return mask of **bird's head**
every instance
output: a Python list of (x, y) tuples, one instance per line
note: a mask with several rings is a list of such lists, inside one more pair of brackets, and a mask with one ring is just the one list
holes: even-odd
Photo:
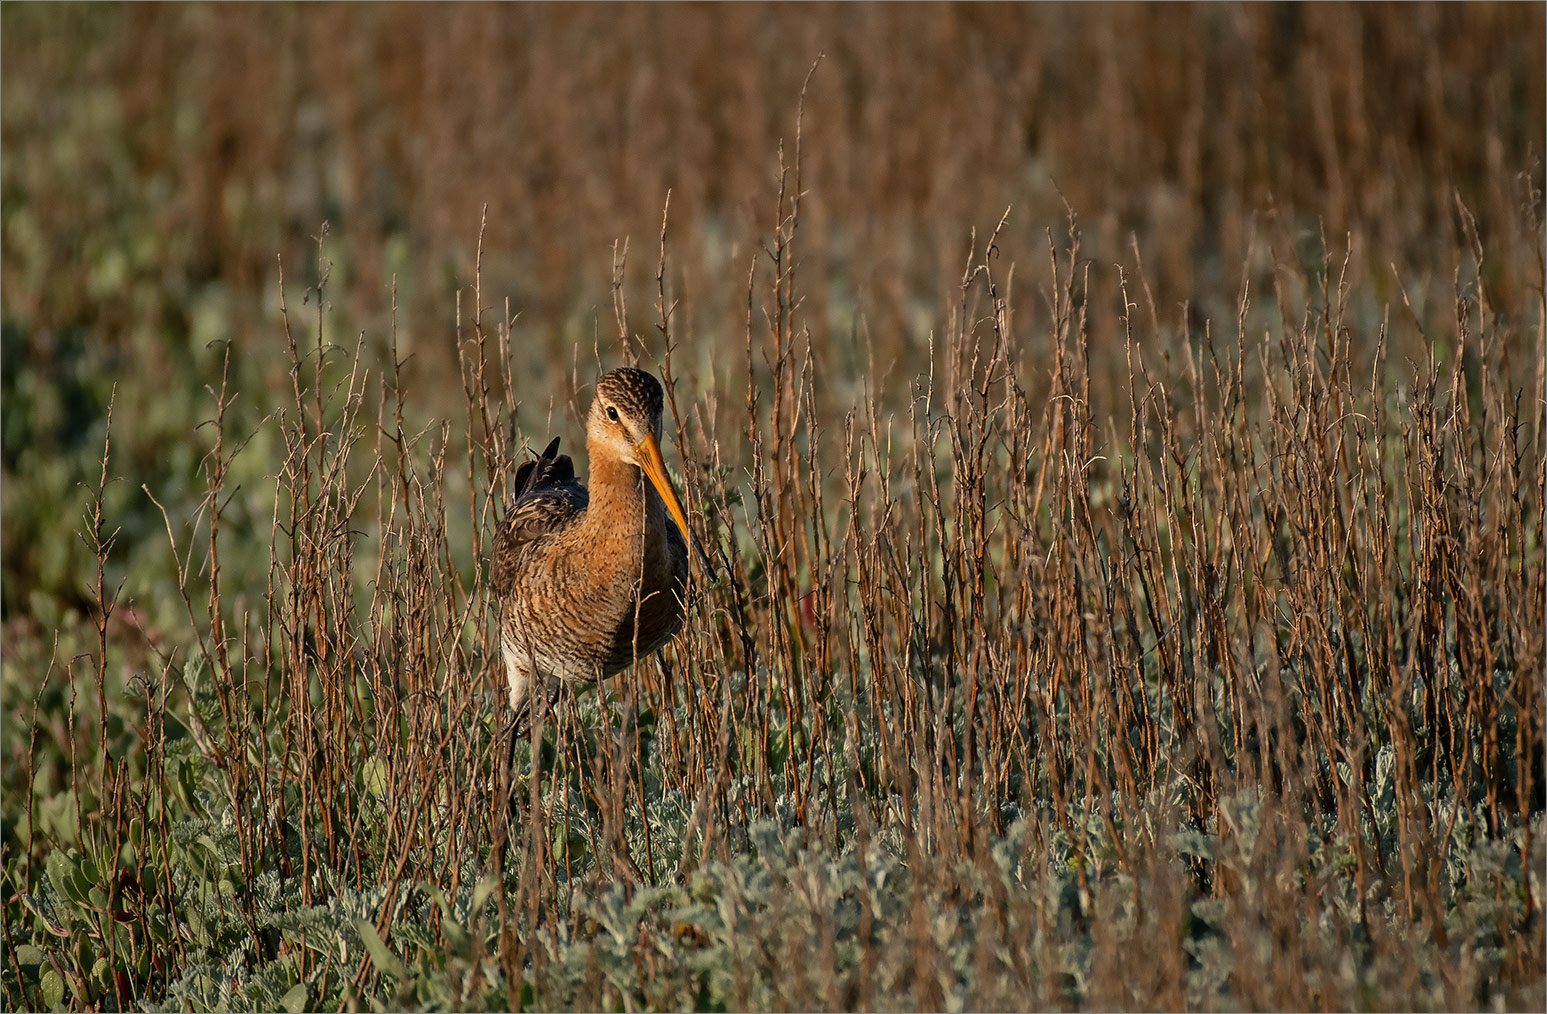
[(658, 458), (664, 402), (662, 388), (653, 376), (639, 369), (621, 368), (606, 373), (598, 380), (587, 426), (587, 443), (590, 454), (644, 467), (649, 454), (645, 447), (654, 446)]

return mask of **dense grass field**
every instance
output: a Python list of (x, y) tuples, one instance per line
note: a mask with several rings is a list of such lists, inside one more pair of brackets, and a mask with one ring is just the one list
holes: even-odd
[[(215, 6), (6, 5), (0, 8), (0, 301), (3, 305), (3, 680), (0, 684), (0, 1005), (7, 1009), (1534, 1009), (1547, 1004), (1544, 503), (1547, 416), (1543, 6)], [(510, 810), (498, 780), (506, 706), (485, 560), (517, 466), (555, 434), (578, 454), (595, 377), (636, 361), (667, 387), (667, 458), (715, 565), (674, 644), (599, 688), (561, 696), (537, 752), (518, 744)]]

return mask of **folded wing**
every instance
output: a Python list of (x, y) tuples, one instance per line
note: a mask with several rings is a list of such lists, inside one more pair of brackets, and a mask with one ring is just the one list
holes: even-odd
[(538, 459), (521, 464), (515, 476), (515, 500), (506, 518), (496, 529), (490, 574), (492, 589), (497, 596), (507, 596), (516, 585), (531, 548), (568, 527), (584, 513), (589, 501), (587, 490), (576, 480), (573, 462), (569, 456), (558, 454), (559, 438), (554, 438)]

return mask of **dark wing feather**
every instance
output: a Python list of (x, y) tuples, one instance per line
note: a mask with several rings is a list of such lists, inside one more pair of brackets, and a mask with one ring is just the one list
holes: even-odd
[(554, 438), (538, 459), (524, 463), (518, 468), (515, 479), (516, 499), (507, 517), (497, 526), (491, 563), (491, 584), (496, 595), (504, 596), (510, 593), (516, 581), (527, 550), (534, 543), (568, 526), (586, 509), (589, 499), (586, 489), (576, 481), (573, 463), (569, 456), (557, 454), (560, 439)]
[(569, 456), (557, 454), (561, 438), (555, 437), (537, 459), (523, 463), (518, 469), (514, 480), (515, 500), (518, 504), (530, 492), (534, 492), (545, 486), (570, 484), (575, 481), (573, 462)]

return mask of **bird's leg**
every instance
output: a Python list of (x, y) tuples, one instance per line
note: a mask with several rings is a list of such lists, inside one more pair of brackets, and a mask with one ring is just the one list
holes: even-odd
[(495, 799), (504, 798), (504, 812), (496, 817), (493, 844), (497, 876), (500, 882), (504, 883), (505, 859), (504, 853), (507, 843), (513, 850), (516, 846), (510, 831), (515, 819), (516, 801), (516, 790), (514, 770), (514, 748), (518, 735), (516, 727), (519, 721), (519, 715), (514, 714), (504, 728), (504, 734), (508, 745), (507, 750), (503, 752), (504, 762), (496, 773)]
[(507, 811), (513, 816), (516, 789), (514, 769), (516, 745), (521, 735), (522, 712), (515, 712), (506, 727), (507, 749), (505, 753), (505, 762), (500, 784), (507, 800)]
[(508, 728), (510, 732), (507, 764), (513, 768), (516, 743), (528, 738), (535, 726), (537, 730), (537, 738), (533, 743), (534, 774), (538, 770), (539, 754), (541, 739), (541, 726), (551, 714), (561, 690), (561, 685), (558, 679), (538, 677), (541, 682), (542, 697), (537, 697), (537, 689), (528, 684), (524, 695), (514, 710)]

